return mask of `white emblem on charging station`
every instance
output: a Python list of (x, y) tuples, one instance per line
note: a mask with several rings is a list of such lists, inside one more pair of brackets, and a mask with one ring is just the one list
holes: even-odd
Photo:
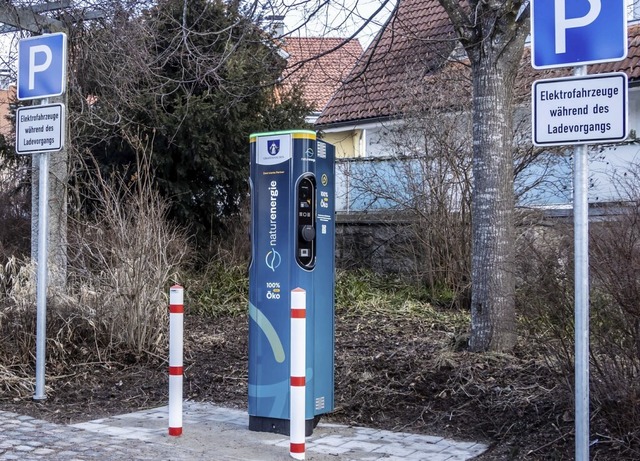
[(286, 162), (291, 159), (291, 135), (281, 135), (279, 136), (271, 136), (257, 137), (256, 160), (257, 165), (274, 165)]

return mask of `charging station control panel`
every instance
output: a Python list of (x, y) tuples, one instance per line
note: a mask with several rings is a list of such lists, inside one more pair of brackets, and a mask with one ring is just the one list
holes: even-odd
[(298, 206), (297, 213), (297, 223), (298, 233), (296, 243), (297, 262), (304, 268), (312, 270), (315, 264), (316, 252), (315, 238), (316, 234), (315, 224), (316, 218), (316, 206), (315, 181), (313, 176), (308, 175), (301, 178), (296, 189), (297, 196), (296, 201)]

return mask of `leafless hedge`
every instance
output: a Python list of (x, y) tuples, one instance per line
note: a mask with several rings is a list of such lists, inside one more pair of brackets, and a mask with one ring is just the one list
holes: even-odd
[[(94, 182), (85, 191), (93, 206), (74, 215), (69, 222), (69, 259), (67, 291), (63, 293), (50, 285), (48, 295), (47, 354), (55, 375), (57, 365), (72, 357), (77, 361), (109, 361), (114, 354), (126, 353), (135, 359), (151, 355), (164, 356), (168, 321), (168, 289), (173, 283), (181, 281), (181, 266), (187, 257), (189, 248), (186, 231), (169, 222), (166, 218), (169, 204), (154, 190), (147, 161), (141, 154), (139, 171), (145, 172), (133, 178), (117, 176), (103, 178), (95, 171)], [(29, 261), (13, 257), (0, 267), (0, 338), (5, 346), (0, 351), (2, 382), (20, 389), (27, 387), (24, 380), (35, 349), (35, 267)], [(85, 163), (82, 168), (92, 168), (91, 163)]]
[[(637, 176), (625, 184), (627, 200), (606, 217), (591, 221), (589, 245), (590, 271), (590, 380), (592, 415), (601, 437), (620, 441), (633, 447), (640, 443), (640, 409), (637, 404), (640, 393), (640, 275), (640, 196), (637, 192)], [(544, 349), (549, 365), (556, 371), (569, 392), (573, 391), (574, 369), (574, 285), (573, 232), (571, 221), (546, 227), (540, 227), (523, 236), (520, 242), (519, 289), (519, 309), (531, 335), (529, 340), (536, 341)]]

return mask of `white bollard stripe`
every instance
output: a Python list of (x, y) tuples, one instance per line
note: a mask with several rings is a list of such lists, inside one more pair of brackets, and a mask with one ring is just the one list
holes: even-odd
[(183, 382), (183, 375), (169, 375), (169, 392), (170, 396), (169, 403), (169, 435), (174, 436), (178, 436), (182, 434), (182, 427), (183, 423), (182, 418), (182, 404)]
[(183, 328), (184, 318), (183, 314), (170, 314), (170, 320), (169, 337), (170, 341), (169, 348), (169, 367), (183, 367), (183, 334), (184, 336)]
[(299, 460), (305, 460), (306, 392), (306, 292), (299, 287), (291, 291), (291, 317), (290, 372), (290, 457)]

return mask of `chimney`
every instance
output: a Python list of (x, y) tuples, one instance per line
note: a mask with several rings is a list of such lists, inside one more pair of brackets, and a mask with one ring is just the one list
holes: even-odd
[(275, 38), (282, 38), (284, 34), (284, 28), (285, 26), (284, 21), (285, 15), (274, 15), (272, 16), (268, 16), (264, 18), (268, 21), (270, 21), (270, 30), (274, 35)]

